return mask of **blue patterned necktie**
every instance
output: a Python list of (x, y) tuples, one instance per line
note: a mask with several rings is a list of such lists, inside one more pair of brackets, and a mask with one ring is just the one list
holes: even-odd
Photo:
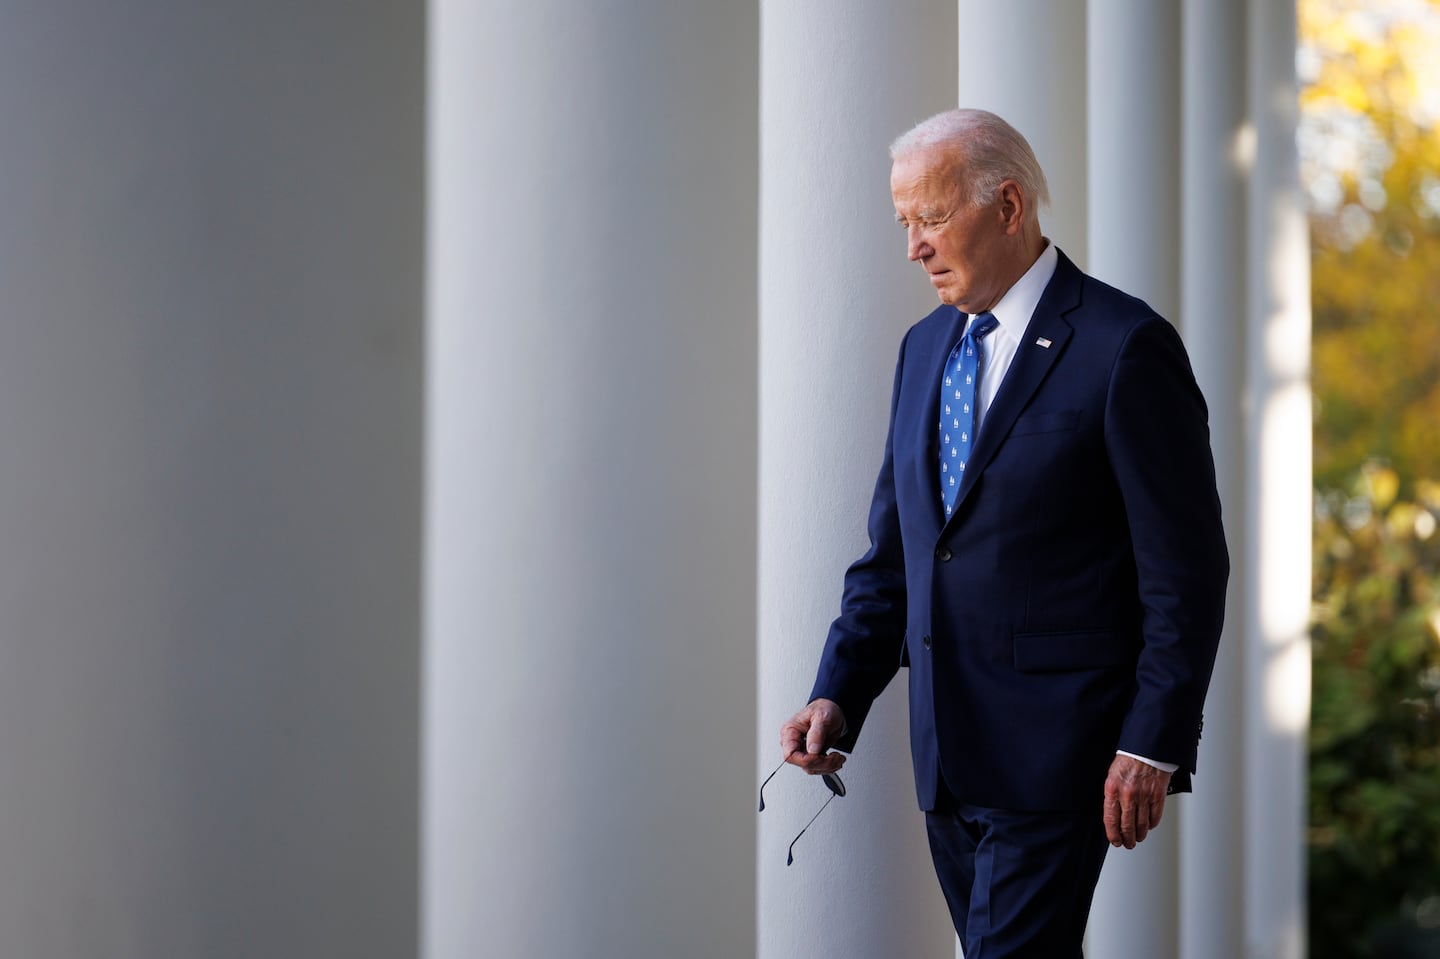
[(984, 363), (984, 354), (980, 341), (999, 325), (993, 314), (986, 312), (976, 316), (969, 329), (951, 352), (945, 367), (941, 390), (939, 473), (942, 502), (947, 520), (951, 515), (975, 435), (977, 390)]

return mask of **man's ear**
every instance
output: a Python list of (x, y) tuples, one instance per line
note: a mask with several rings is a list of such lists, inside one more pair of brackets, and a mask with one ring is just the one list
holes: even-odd
[(1010, 178), (1002, 182), (999, 191), (998, 214), (1005, 233), (1012, 236), (1019, 233), (1024, 221), (1027, 201), (1017, 181)]

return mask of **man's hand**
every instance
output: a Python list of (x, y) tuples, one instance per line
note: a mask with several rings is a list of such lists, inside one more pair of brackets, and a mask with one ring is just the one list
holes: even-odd
[(1117, 755), (1111, 764), (1104, 788), (1104, 821), (1107, 836), (1112, 846), (1132, 849), (1145, 839), (1150, 829), (1158, 825), (1162, 816), (1171, 774), (1129, 756)]
[(786, 761), (816, 775), (837, 772), (844, 764), (847, 758), (844, 754), (828, 751), (830, 747), (841, 735), (845, 727), (844, 715), (837, 703), (827, 699), (816, 699), (804, 707), (782, 725), (780, 739)]

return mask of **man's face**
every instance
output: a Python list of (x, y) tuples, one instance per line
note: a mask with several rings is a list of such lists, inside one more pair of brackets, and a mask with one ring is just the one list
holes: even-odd
[(924, 268), (941, 301), (972, 315), (989, 309), (998, 302), (1011, 278), (1006, 278), (1001, 268), (1007, 231), (995, 197), (980, 208), (971, 204), (963, 183), (964, 168), (937, 150), (923, 150), (897, 158), (892, 168), (891, 189), (898, 222), (907, 230), (908, 257)]

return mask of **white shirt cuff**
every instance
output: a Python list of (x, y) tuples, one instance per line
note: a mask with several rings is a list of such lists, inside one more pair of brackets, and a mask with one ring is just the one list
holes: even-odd
[(1173, 774), (1179, 768), (1178, 764), (1162, 762), (1154, 760), (1122, 750), (1116, 749), (1117, 755), (1123, 755), (1137, 760), (1160, 770), (1164, 772)]

